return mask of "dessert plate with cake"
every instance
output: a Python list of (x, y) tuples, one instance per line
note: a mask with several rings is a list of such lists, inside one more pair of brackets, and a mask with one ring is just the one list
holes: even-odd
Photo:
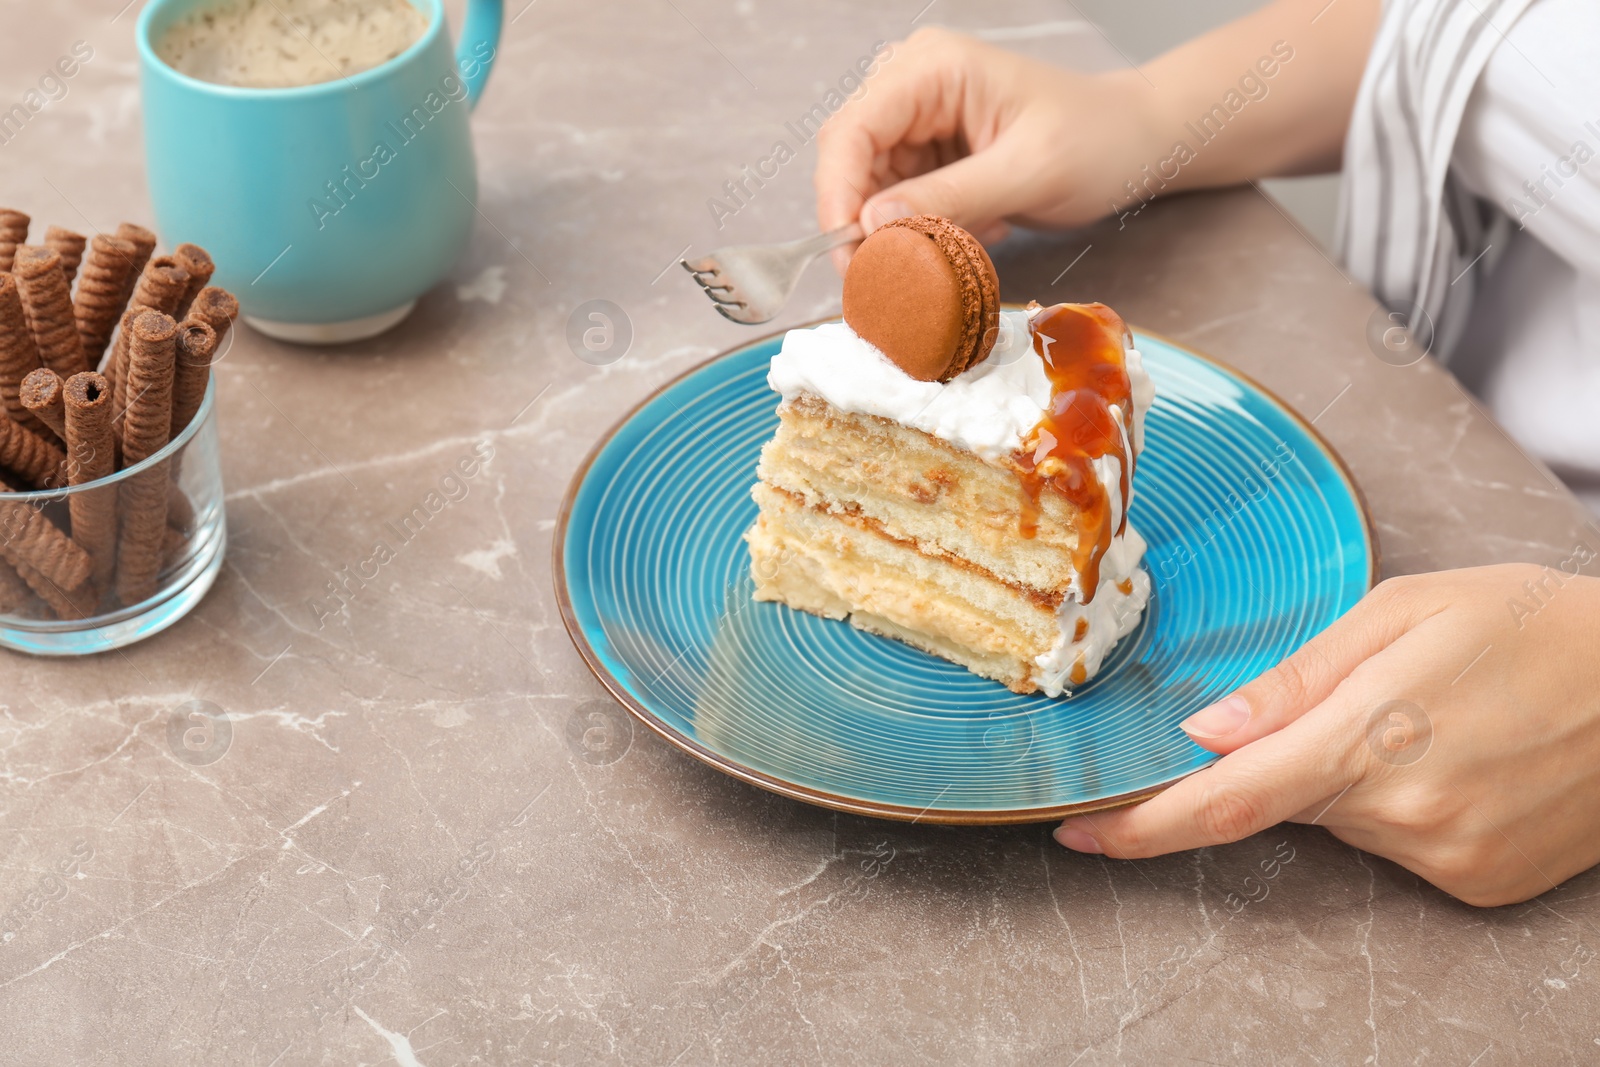
[(980, 244), (949, 221), (925, 215), (882, 227), (861, 244), (845, 278), (842, 318), (762, 339), (711, 360), (668, 384), (629, 414), (591, 453), (564, 502), (555, 549), (556, 589), (570, 635), (599, 680), (646, 725), (687, 752), (750, 783), (830, 808), (891, 818), (952, 823), (1038, 822), (1140, 800), (1214, 760), (1177, 728), (1182, 719), (1273, 665), (1352, 606), (1375, 580), (1377, 547), (1360, 495), (1338, 458), (1308, 425), (1259, 386), (1203, 356), (1134, 329), (1104, 304), (1001, 307), (994, 267)]

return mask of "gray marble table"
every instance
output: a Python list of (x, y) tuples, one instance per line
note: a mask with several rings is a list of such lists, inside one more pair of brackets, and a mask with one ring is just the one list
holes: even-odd
[[(244, 331), (218, 374), (231, 547), (219, 583), (190, 619), (128, 651), (65, 664), (0, 653), (0, 1063), (1104, 1063), (1585, 1063), (1600, 1057), (1600, 874), (1583, 875), (1527, 905), (1478, 912), (1314, 829), (1284, 828), (1226, 847), (1132, 864), (1064, 853), (1043, 826), (973, 829), (894, 825), (810, 808), (743, 786), (624, 724), (598, 745), (582, 716), (610, 706), (563, 633), (551, 590), (552, 527), (568, 478), (606, 425), (665, 379), (751, 334), (716, 317), (672, 264), (685, 249), (800, 233), (810, 224), (809, 148), (718, 229), (706, 203), (877, 40), (904, 35), (921, 4), (512, 1), (500, 65), (477, 117), (482, 219), (466, 256), (400, 330), (342, 350), (298, 350)], [(996, 253), (1007, 299), (1104, 299), (1141, 325), (1233, 362), (1295, 404), (1342, 451), (1372, 504), (1389, 574), (1513, 559), (1556, 563), (1594, 529), (1569, 494), (1526, 458), (1431, 360), (1400, 369), (1376, 359), (1365, 338), (1374, 302), (1255, 189), (1175, 199), (1080, 234), (1016, 239)], [(46, 62), (81, 38), (96, 50), (69, 90), (0, 149), (0, 201), (70, 226), (147, 219), (131, 29), (138, 3), (0, 1), (0, 104), (22, 95)], [(1123, 61), (1066, 3), (940, 3), (921, 14), (1062, 63), (1103, 68)], [(331, 618), (314, 609), (341, 571), (366, 558), (374, 538), (484, 444), (494, 455), (454, 501)], [(597, 368), (575, 358), (564, 339), (569, 313), (590, 298), (617, 302), (635, 331), (626, 358)], [(196, 765), (168, 738), (174, 709), (198, 698), (225, 711), (232, 738), (219, 759)], [(779, 326), (836, 311), (838, 280), (821, 268), (809, 276)], [(1263, 898), (1234, 915), (1226, 902), (1266, 860), (1291, 854)]]

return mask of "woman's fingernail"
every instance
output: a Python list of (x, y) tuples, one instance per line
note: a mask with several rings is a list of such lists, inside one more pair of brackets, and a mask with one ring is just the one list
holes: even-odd
[(870, 228), (875, 229), (897, 219), (909, 217), (917, 213), (905, 202), (897, 198), (886, 198), (869, 201), (865, 213)]
[(1055, 840), (1064, 847), (1080, 852), (1094, 854), (1103, 854), (1104, 850), (1093, 836), (1079, 829), (1063, 826), (1057, 828), (1054, 833)]
[(1202, 710), (1180, 724), (1180, 728), (1194, 737), (1210, 740), (1221, 738), (1236, 732), (1250, 720), (1249, 708), (1244, 699), (1238, 696), (1231, 696)]

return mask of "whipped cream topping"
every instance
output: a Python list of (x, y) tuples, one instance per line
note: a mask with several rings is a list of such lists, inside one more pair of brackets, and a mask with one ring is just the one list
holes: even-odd
[(1040, 361), (1033, 354), (1027, 312), (1003, 310), (996, 344), (985, 361), (945, 383), (915, 380), (842, 321), (789, 331), (769, 370), (768, 384), (788, 401), (803, 393), (818, 396), (842, 411), (879, 416), (925, 432), (993, 461), (1012, 454), (1037, 424), (1051, 396), (1051, 386)]
[[(1029, 310), (1001, 310), (998, 337), (988, 359), (945, 383), (915, 380), (841, 321), (789, 331), (769, 368), (768, 385), (788, 402), (803, 394), (819, 397), (841, 411), (878, 416), (925, 432), (996, 463), (1020, 450), (1048, 410), (1053, 386), (1033, 347)], [(1055, 697), (1070, 686), (1075, 667), (1082, 661), (1082, 678), (1092, 677), (1114, 645), (1135, 627), (1150, 597), (1150, 577), (1139, 567), (1147, 545), (1130, 523), (1113, 539), (1100, 562), (1100, 582), (1094, 591), (1082, 590), (1079, 575), (1057, 613), (1061, 632), (1056, 644), (1036, 660), (1040, 688)], [(1130, 344), (1124, 352), (1134, 408), (1131, 421), (1115, 404), (1112, 409), (1129, 432), (1134, 456), (1143, 448), (1145, 418), (1156, 393), (1137, 349)], [(1121, 516), (1121, 462), (1114, 454), (1096, 458), (1091, 465), (1110, 502), (1110, 515)], [(1081, 619), (1089, 620), (1083, 638), (1074, 640)]]
[[(1051, 398), (1051, 383), (1033, 349), (1028, 310), (1001, 310), (998, 335), (993, 350), (983, 362), (945, 383), (915, 380), (841, 321), (789, 331), (769, 368), (768, 385), (787, 401), (804, 394), (816, 395), (841, 411), (879, 416), (925, 432), (995, 462), (1018, 451), (1044, 415)], [(1135, 405), (1132, 435), (1135, 452), (1142, 448), (1144, 416), (1154, 398), (1154, 388), (1136, 348), (1128, 347), (1125, 358)]]

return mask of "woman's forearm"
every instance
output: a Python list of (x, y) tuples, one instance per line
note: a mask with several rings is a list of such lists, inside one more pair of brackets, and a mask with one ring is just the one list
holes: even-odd
[(1277, 0), (1260, 10), (1159, 57), (1143, 69), (1088, 75), (1034, 61), (949, 30), (925, 27), (897, 46), (871, 85), (831, 117), (818, 136), (818, 216), (825, 229), (857, 218), (868, 232), (888, 219), (921, 213), (944, 215), (990, 241), (1010, 222), (1042, 227), (1080, 226), (1176, 191), (1336, 167), (1379, 11), (1379, 0)]
[(1149, 127), (1161, 153), (1148, 170), (1166, 187), (1140, 189), (1141, 195), (1229, 184), (1262, 177), (1312, 173), (1338, 168), (1349, 119), (1378, 20), (1381, 0), (1279, 0), (1164, 54), (1128, 76), (1149, 98)]

